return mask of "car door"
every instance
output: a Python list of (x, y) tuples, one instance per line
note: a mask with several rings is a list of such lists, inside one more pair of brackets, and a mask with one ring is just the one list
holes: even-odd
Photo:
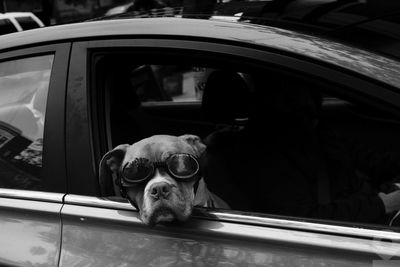
[[(142, 64), (144, 60), (151, 61), (147, 48), (155, 54), (154, 58), (165, 55), (176, 62), (192, 59), (196, 61), (195, 52), (199, 54), (197, 60), (214, 61), (216, 66), (244, 65), (250, 69), (257, 62), (256, 69), (264, 64), (293, 69), (301, 70), (308, 75), (319, 75), (364, 90), (363, 94), (383, 99), (384, 94), (376, 95), (378, 87), (374, 84), (335, 69), (301, 60), (256, 49), (202, 41), (169, 40), (153, 39), (97, 40), (73, 43), (67, 97), (67, 157), (70, 193), (65, 198), (65, 204), (62, 209), (63, 237), (60, 266), (102, 265), (107, 266), (274, 266), (363, 266), (398, 256), (400, 234), (389, 228), (340, 222), (231, 210), (217, 210), (197, 208), (187, 223), (165, 224), (150, 228), (141, 223), (138, 211), (124, 199), (110, 196), (101, 196), (97, 176), (97, 167), (102, 155), (114, 145), (107, 120), (109, 111), (107, 101), (111, 97), (101, 89), (102, 85), (96, 79), (107, 75), (95, 66), (108, 54), (115, 64), (124, 64), (119, 58), (136, 59)], [(392, 95), (384, 100), (399, 106), (399, 95), (388, 89), (385, 93)], [(152, 112), (160, 111), (160, 106), (171, 106), (171, 103), (159, 103)], [(123, 95), (120, 101), (131, 101), (133, 106), (134, 99)], [(119, 66), (106, 61), (107, 66), (118, 70)], [(178, 133), (180, 129), (171, 126), (171, 131)], [(121, 88), (110, 86), (113, 91)], [(183, 110), (182, 105), (178, 105), (178, 110)], [(165, 113), (159, 112), (159, 119)]]
[(62, 205), (62, 201), (66, 191), (66, 180), (64, 150), (64, 101), (69, 49), (69, 44), (55, 44), (51, 45), (4, 51), (0, 53), (0, 183), (0, 265), (23, 266), (57, 266), (60, 254), (61, 238), (61, 224), (60, 213)]

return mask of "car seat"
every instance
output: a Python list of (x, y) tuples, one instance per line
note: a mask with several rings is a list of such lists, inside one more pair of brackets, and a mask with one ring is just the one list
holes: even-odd
[(209, 189), (226, 201), (231, 208), (244, 210), (248, 208), (247, 199), (233, 178), (234, 166), (232, 159), (236, 144), (241, 131), (246, 123), (249, 114), (251, 93), (248, 83), (242, 75), (236, 72), (217, 70), (210, 74), (204, 89), (202, 101), (202, 109), (205, 119), (216, 124), (216, 130), (204, 138), (204, 142), (207, 146), (206, 154), (201, 158), (204, 167), (203, 174)]
[(122, 68), (120, 68), (108, 74), (105, 82), (108, 95), (106, 95), (106, 101), (109, 100), (109, 109), (108, 113), (112, 140), (111, 141), (112, 147), (122, 144), (127, 143), (131, 144), (143, 138), (143, 135), (140, 128), (135, 118), (130, 114), (139, 108), (141, 104), (139, 98), (130, 81), (130, 73)]
[(250, 91), (245, 79), (237, 72), (230, 71), (216, 70), (210, 74), (204, 88), (202, 100), (202, 110), (206, 119), (217, 124), (233, 125), (233, 124), (245, 121), (248, 116), (249, 108)]

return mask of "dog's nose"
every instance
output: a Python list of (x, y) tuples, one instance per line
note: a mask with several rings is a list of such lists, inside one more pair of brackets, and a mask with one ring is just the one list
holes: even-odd
[(158, 199), (162, 198), (167, 199), (170, 194), (171, 190), (171, 186), (168, 183), (162, 182), (154, 184), (153, 184), (150, 189), (150, 196), (154, 198), (154, 199)]

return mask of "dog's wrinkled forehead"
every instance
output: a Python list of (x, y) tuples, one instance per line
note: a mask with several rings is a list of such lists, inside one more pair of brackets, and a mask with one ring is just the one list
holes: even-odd
[(182, 136), (157, 135), (142, 140), (132, 145), (128, 148), (124, 159), (123, 164), (127, 162), (132, 161), (137, 158), (144, 158), (148, 159), (152, 161), (165, 161), (170, 155), (178, 153), (185, 153), (190, 154), (194, 156), (199, 156), (195, 146), (192, 145), (187, 139)]

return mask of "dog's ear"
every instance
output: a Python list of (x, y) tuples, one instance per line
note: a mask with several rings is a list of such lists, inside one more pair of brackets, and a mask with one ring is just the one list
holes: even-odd
[(179, 137), (185, 140), (185, 141), (191, 145), (194, 149), (197, 157), (200, 157), (202, 153), (206, 150), (206, 145), (201, 141), (200, 137), (199, 137), (195, 135), (186, 134)]
[(129, 146), (128, 144), (124, 144), (116, 147), (105, 154), (101, 160), (99, 166), (99, 180), (101, 195), (104, 196), (114, 195), (118, 191), (113, 189), (116, 187), (112, 174), (118, 172), (119, 169), (125, 156), (125, 154)]

